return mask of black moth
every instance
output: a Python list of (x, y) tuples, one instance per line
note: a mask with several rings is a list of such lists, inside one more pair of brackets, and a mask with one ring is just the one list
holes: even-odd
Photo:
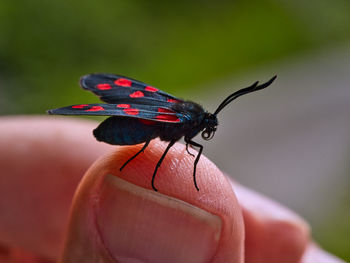
[(213, 114), (206, 111), (198, 104), (194, 102), (182, 100), (153, 87), (139, 81), (126, 77), (110, 74), (91, 74), (82, 77), (80, 81), (82, 88), (91, 91), (108, 104), (81, 104), (64, 107), (47, 111), (49, 114), (70, 115), (98, 115), (111, 116), (101, 123), (93, 132), (97, 140), (116, 145), (133, 145), (141, 143), (145, 143), (141, 150), (124, 163), (120, 170), (147, 148), (151, 140), (157, 137), (164, 141), (170, 142), (157, 164), (154, 171), (151, 184), (153, 189), (157, 191), (154, 182), (157, 171), (166, 155), (175, 142), (184, 137), (187, 152), (193, 156), (188, 149), (188, 145), (198, 147), (199, 151), (194, 162), (193, 178), (195, 187), (199, 191), (196, 180), (196, 167), (202, 153), (203, 146), (192, 140), (200, 131), (203, 139), (209, 140), (213, 137), (218, 125), (217, 114), (227, 105), (232, 101), (242, 95), (266, 88), (275, 80), (276, 75), (267, 82), (260, 85), (256, 82), (250, 86), (233, 93), (226, 98), (218, 107)]

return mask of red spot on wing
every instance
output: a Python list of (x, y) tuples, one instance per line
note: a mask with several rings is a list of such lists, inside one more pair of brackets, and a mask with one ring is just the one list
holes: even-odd
[(144, 97), (144, 93), (140, 91), (136, 91), (128, 96), (132, 97), (130, 98), (135, 98)]
[(102, 84), (98, 84), (96, 87), (97, 89), (102, 90), (108, 90), (113, 88), (109, 85), (111, 84), (104, 83)]
[(176, 113), (174, 111), (169, 109), (163, 108), (159, 107), (161, 108), (158, 108), (158, 112), (163, 113)]
[(174, 103), (178, 103), (179, 101), (175, 99), (167, 99), (167, 102)]
[(130, 105), (128, 104), (117, 104), (117, 107), (120, 108), (130, 108)]
[(161, 113), (155, 117), (156, 119), (167, 122), (180, 122), (180, 119), (175, 115), (165, 114), (168, 113), (175, 113), (175, 112), (169, 109), (163, 108), (158, 108), (158, 112)]
[(120, 78), (114, 81), (116, 82), (113, 82), (117, 85), (125, 87), (131, 87), (132, 83), (133, 82), (129, 80), (124, 78)]
[(146, 86), (145, 89), (146, 91), (153, 92), (157, 92), (158, 90), (158, 89), (151, 86)]
[(179, 120), (176, 115), (167, 115), (161, 114), (157, 116), (156, 115), (156, 119), (167, 122), (173, 122), (175, 123), (180, 122), (180, 118)]
[(137, 109), (131, 108), (127, 108), (123, 110), (126, 114), (131, 115), (138, 115), (139, 114), (139, 110)]
[(81, 109), (89, 105), (87, 104), (82, 104), (80, 105), (76, 105), (72, 106), (72, 108), (79, 109)]
[(86, 111), (101, 111), (106, 110), (101, 106), (94, 106), (89, 109), (85, 110)]
[(143, 119), (139, 119), (140, 122), (146, 125), (153, 125), (157, 122), (151, 120)]

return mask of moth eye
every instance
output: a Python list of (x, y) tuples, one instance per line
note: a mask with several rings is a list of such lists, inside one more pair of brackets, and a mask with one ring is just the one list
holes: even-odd
[(206, 130), (202, 132), (202, 138), (206, 140), (208, 140), (210, 136), (210, 133)]
[(212, 139), (215, 133), (215, 131), (212, 131), (204, 130), (201, 135), (203, 139), (208, 140)]

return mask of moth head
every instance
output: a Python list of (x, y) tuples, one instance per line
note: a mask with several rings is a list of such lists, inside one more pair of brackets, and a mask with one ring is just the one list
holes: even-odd
[(205, 120), (204, 118), (205, 123), (205, 127), (201, 135), (204, 140), (208, 140), (212, 139), (214, 135), (217, 128), (218, 122), (216, 115), (210, 113), (206, 113)]

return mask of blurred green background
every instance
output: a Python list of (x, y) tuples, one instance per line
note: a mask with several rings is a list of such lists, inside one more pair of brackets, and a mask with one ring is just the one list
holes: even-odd
[(234, 1), (128, 1), (103, 0), (99, 1), (81, 1), (24, 0), (20, 1), (0, 1), (0, 63), (1, 99), (0, 110), (1, 114), (26, 113), (42, 113), (48, 108), (81, 101), (96, 101), (92, 95), (82, 91), (77, 87), (78, 79), (83, 74), (94, 72), (112, 72), (142, 80), (182, 97), (189, 97), (196, 94), (194, 87), (221, 77), (240, 73), (268, 62), (349, 39), (350, 35), (350, 3), (344, 0), (314, 1), (281, 1), (266, 0)]
[[(85, 1), (21, 0), (23, 1), (0, 1), (0, 114), (42, 114), (48, 109), (78, 103), (97, 102), (97, 98), (87, 92), (83, 92), (78, 86), (78, 80), (81, 75), (93, 72), (107, 72), (120, 74), (144, 81), (175, 95), (195, 100), (208, 91), (198, 88), (230, 76), (235, 78), (276, 61), (287, 61), (294, 56), (349, 43), (350, 37), (350, 2), (345, 0), (333, 0), (309, 1), (293, 0), (205, 1), (115, 0)], [(345, 259), (350, 260), (349, 238), (350, 234), (348, 224), (350, 217), (349, 206), (339, 212), (339, 221), (336, 227), (325, 224), (318, 227), (314, 234), (318, 242), (327, 250)]]

